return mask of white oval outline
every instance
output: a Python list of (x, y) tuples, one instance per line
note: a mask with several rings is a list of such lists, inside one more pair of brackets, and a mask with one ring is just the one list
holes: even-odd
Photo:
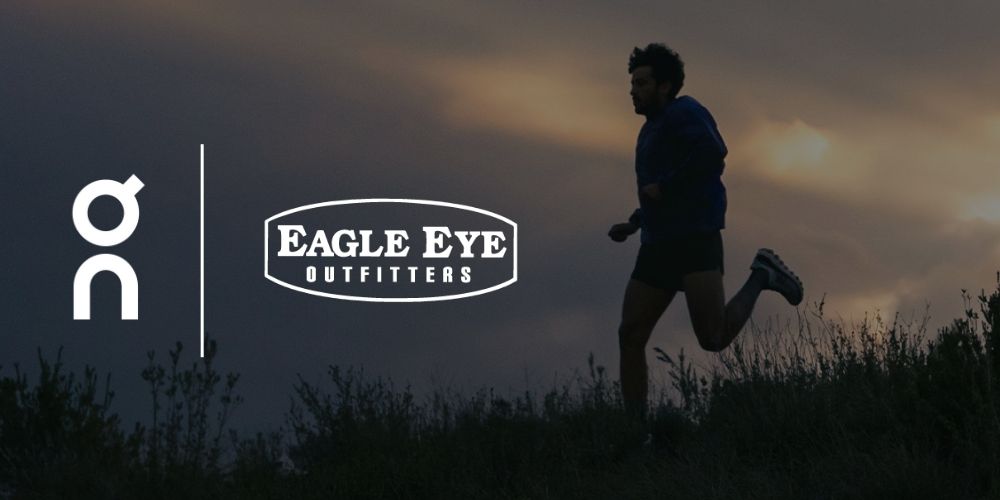
[[(453, 300), (485, 294), (505, 287), (517, 281), (518, 274), (517, 263), (517, 223), (508, 218), (486, 210), (466, 205), (430, 200), (390, 198), (372, 198), (329, 201), (301, 206), (274, 215), (265, 220), (264, 229), (264, 276), (269, 280), (283, 287), (307, 294), (351, 301), (374, 302), (429, 302)], [(511, 279), (486, 289), (461, 294), (427, 297), (409, 297), (387, 298), (333, 294), (312, 290), (287, 283), (269, 274), (269, 225), (271, 221), (293, 213), (329, 206), (359, 204), (363, 203), (407, 203), (412, 204), (440, 206), (475, 212), (489, 216), (509, 224), (513, 227), (513, 275)]]

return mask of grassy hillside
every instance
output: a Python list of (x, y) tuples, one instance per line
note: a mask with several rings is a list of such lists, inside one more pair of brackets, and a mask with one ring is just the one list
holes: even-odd
[[(65, 373), (60, 361), (40, 358), (40, 378), (31, 382), (16, 369), (0, 371), (0, 498), (686, 498), (698, 499), (747, 498), (833, 499), (846, 498), (1000, 498), (1000, 284), (996, 292), (966, 299), (967, 313), (930, 337), (921, 323), (871, 317), (851, 326), (825, 318), (822, 302), (783, 325), (750, 328), (707, 369), (697, 370), (683, 354), (654, 353), (667, 369), (672, 387), (657, 390), (648, 429), (625, 418), (614, 378), (590, 359), (584, 375), (557, 388), (515, 395), (486, 390), (464, 395), (441, 391), (419, 400), (409, 390), (351, 369), (329, 368), (328, 391), (302, 380), (291, 389), (293, 401), (283, 434), (240, 436), (229, 429), (230, 416), (241, 400), (236, 391), (239, 376), (218, 374), (212, 366), (214, 344), (205, 359), (186, 367), (179, 344), (163, 367), (151, 352), (149, 366), (141, 375), (150, 386), (150, 419), (134, 429), (124, 429), (113, 412), (111, 391), (93, 368), (81, 374)], [(649, 430), (653, 443), (643, 445)]]

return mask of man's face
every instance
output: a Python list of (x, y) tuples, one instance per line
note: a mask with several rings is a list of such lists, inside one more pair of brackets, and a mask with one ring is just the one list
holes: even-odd
[(659, 109), (665, 104), (670, 88), (670, 82), (663, 82), (659, 84), (654, 80), (651, 66), (637, 66), (631, 74), (631, 89), (630, 94), (632, 98), (634, 109), (636, 114), (647, 115)]

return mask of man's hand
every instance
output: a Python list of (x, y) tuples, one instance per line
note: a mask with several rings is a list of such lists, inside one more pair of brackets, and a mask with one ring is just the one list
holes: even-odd
[(633, 234), (639, 229), (634, 224), (626, 222), (613, 225), (609, 231), (608, 234), (611, 239), (616, 242), (623, 242), (627, 239), (629, 235)]
[(646, 196), (653, 200), (659, 200), (661, 197), (661, 191), (660, 187), (658, 183), (651, 183), (641, 187), (641, 193)]

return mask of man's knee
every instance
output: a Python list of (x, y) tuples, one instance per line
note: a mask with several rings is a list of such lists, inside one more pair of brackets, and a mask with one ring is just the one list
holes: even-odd
[(724, 330), (722, 328), (706, 327), (695, 327), (695, 334), (701, 348), (710, 352), (719, 352), (725, 349), (727, 345), (723, 343)]
[(636, 321), (623, 320), (619, 327), (618, 335), (620, 348), (624, 350), (643, 350), (651, 333), (653, 326), (647, 323)]
[(721, 341), (716, 338), (712, 338), (706, 339), (699, 336), (698, 340), (701, 347), (703, 349), (710, 352), (719, 352), (725, 349), (728, 346), (723, 345)]

